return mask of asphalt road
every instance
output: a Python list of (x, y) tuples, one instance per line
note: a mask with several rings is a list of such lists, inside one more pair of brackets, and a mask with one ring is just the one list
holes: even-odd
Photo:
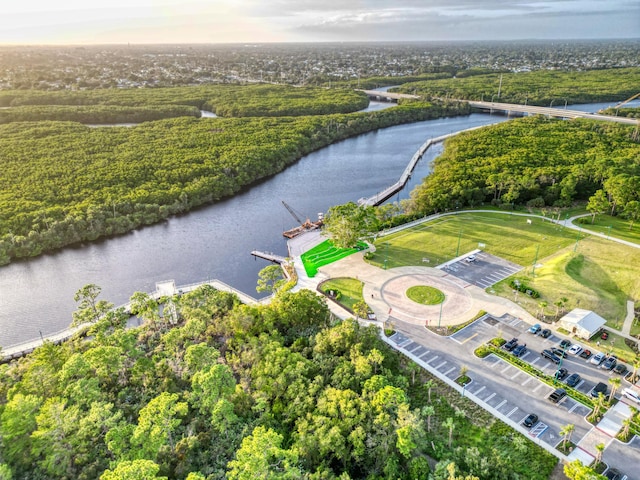
[[(553, 374), (557, 366), (539, 355), (542, 349), (557, 345), (560, 340), (556, 335), (545, 339), (525, 332), (530, 325), (514, 317), (479, 320), (452, 336), (446, 339), (426, 330), (425, 328), (396, 320), (395, 325), (397, 333), (392, 339), (401, 349), (414, 355), (433, 369), (453, 380), (458, 376), (462, 365), (466, 366), (472, 382), (465, 389), (507, 418), (511, 425), (537, 443), (543, 442), (554, 448), (562, 438), (559, 433), (564, 425), (571, 424), (576, 426), (571, 440), (576, 444), (592, 427), (584, 418), (591, 410), (567, 396), (558, 404), (554, 404), (546, 398), (554, 389), (494, 355), (481, 359), (472, 354), (478, 346), (501, 334), (503, 338), (518, 337), (530, 350), (522, 357), (547, 373)], [(640, 440), (624, 446), (615, 439), (604, 452), (603, 460), (628, 475), (629, 480), (640, 480), (637, 472), (629, 472), (629, 465), (640, 465)], [(598, 381), (606, 382), (610, 374), (589, 364), (584, 359), (568, 356), (562, 364), (571, 372), (577, 372), (585, 379), (579, 389), (586, 392)], [(530, 413), (536, 413), (541, 424), (531, 429), (526, 428), (520, 423)]]

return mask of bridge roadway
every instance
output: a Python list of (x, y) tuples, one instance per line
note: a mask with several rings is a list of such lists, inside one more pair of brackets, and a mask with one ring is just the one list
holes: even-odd
[(370, 98), (381, 99), (379, 100), (397, 101), (400, 99), (419, 99), (422, 97), (415, 95), (389, 92), (377, 90), (358, 90), (366, 93)]
[(493, 102), (460, 100), (467, 102), (471, 107), (489, 111), (501, 111), (509, 114), (514, 113), (520, 113), (533, 115), (537, 114), (562, 118), (584, 118), (602, 121), (606, 121), (632, 125), (640, 125), (640, 121), (634, 118), (605, 115), (565, 109), (545, 107), (530, 105), (522, 105)]

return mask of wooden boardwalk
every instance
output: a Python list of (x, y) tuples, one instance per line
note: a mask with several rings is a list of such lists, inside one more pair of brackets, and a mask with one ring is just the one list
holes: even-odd
[(285, 257), (276, 254), (270, 253), (255, 250), (250, 253), (255, 257), (264, 259), (274, 263), (281, 264), (285, 263), (287, 261)]

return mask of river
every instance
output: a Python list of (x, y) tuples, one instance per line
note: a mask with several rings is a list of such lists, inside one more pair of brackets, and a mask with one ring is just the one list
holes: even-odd
[[(312, 219), (332, 206), (375, 194), (396, 181), (417, 149), (429, 138), (477, 126), (504, 121), (506, 117), (484, 114), (473, 114), (468, 116), (433, 120), (386, 128), (337, 143), (306, 156), (283, 172), (260, 183), (229, 199), (116, 238), (70, 248), (29, 260), (16, 262), (0, 268), (0, 346), (6, 347), (60, 331), (68, 326), (76, 306), (73, 297), (77, 290), (90, 282), (102, 287), (102, 298), (117, 304), (125, 303), (134, 291), (154, 292), (156, 282), (172, 278), (179, 285), (215, 278), (256, 297), (257, 273), (268, 263), (252, 258), (250, 251), (256, 249), (286, 255), (286, 244), (281, 231), (296, 226), (296, 222), (282, 205), (282, 200)], [(390, 201), (407, 198), (411, 189), (429, 173), (430, 160), (440, 153), (443, 146), (439, 145), (430, 150), (418, 164), (409, 184)], [(215, 122), (215, 118), (201, 120)]]

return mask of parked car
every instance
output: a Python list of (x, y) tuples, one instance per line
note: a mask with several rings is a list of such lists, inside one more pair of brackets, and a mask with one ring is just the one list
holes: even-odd
[(526, 427), (530, 428), (538, 422), (538, 417), (535, 413), (530, 413), (523, 421), (523, 425)]
[(524, 345), (519, 345), (514, 348), (511, 353), (515, 356), (517, 357), (521, 357), (527, 351), (526, 344), (522, 344)]
[(622, 363), (619, 363), (615, 366), (614, 371), (615, 373), (623, 376), (627, 374), (628, 373), (628, 369), (626, 365)]
[(548, 338), (551, 334), (552, 333), (550, 329), (544, 329), (540, 332), (540, 336), (543, 338)]
[(548, 359), (557, 364), (559, 364), (561, 360), (561, 359), (554, 354), (551, 350), (546, 349), (541, 352), (541, 356)]
[(566, 392), (563, 388), (559, 388), (555, 390), (548, 397), (550, 401), (554, 403), (558, 403), (561, 400), (566, 396)]
[(476, 256), (474, 255), (469, 255), (469, 256), (465, 258), (466, 262), (471, 263), (475, 261), (476, 260)]
[(603, 340), (607, 340), (608, 338), (609, 333), (605, 330), (603, 330), (600, 336), (601, 339)]
[(606, 370), (611, 370), (616, 366), (617, 362), (617, 357), (613, 355), (612, 355), (607, 358), (604, 361), (600, 367)]
[(560, 348), (555, 348), (555, 347), (550, 350), (555, 354), (555, 355), (562, 358), (566, 358), (567, 353), (566, 352), (566, 351)]
[(638, 391), (632, 388), (626, 388), (622, 390), (622, 395), (627, 398), (639, 404), (640, 404), (640, 391)]
[(607, 391), (607, 386), (605, 383), (599, 382), (591, 391), (591, 396), (595, 398), (598, 397), (599, 393), (601, 393), (606, 396), (608, 392)]
[(564, 339), (560, 342), (559, 347), (562, 348), (568, 348), (572, 345), (570, 341), (565, 339)]
[(541, 331), (542, 328), (541, 328), (540, 324), (535, 324), (528, 329), (528, 333), (535, 334), (536, 334)]
[(582, 347), (576, 344), (574, 344), (568, 349), (568, 353), (572, 354), (573, 355), (578, 355), (583, 349)]
[(518, 344), (518, 338), (512, 338), (512, 339), (506, 342), (503, 346), (504, 349), (508, 351), (512, 351)]
[(605, 358), (605, 354), (600, 352), (598, 352), (591, 358), (590, 363), (594, 364), (595, 365), (599, 365), (603, 362)]
[(623, 474), (618, 470), (614, 468), (609, 468), (604, 474), (605, 477), (609, 480), (626, 480), (627, 476)]
[(581, 379), (580, 375), (576, 373), (572, 373), (574, 374), (569, 375), (565, 381), (566, 384), (571, 387), (575, 387), (579, 382), (580, 384)]
[(565, 368), (563, 367), (556, 371), (555, 377), (556, 379), (561, 381), (562, 380), (568, 375), (568, 370)]
[(586, 359), (588, 359), (592, 356), (592, 352), (590, 350), (586, 349), (585, 349), (580, 352), (579, 357)]

